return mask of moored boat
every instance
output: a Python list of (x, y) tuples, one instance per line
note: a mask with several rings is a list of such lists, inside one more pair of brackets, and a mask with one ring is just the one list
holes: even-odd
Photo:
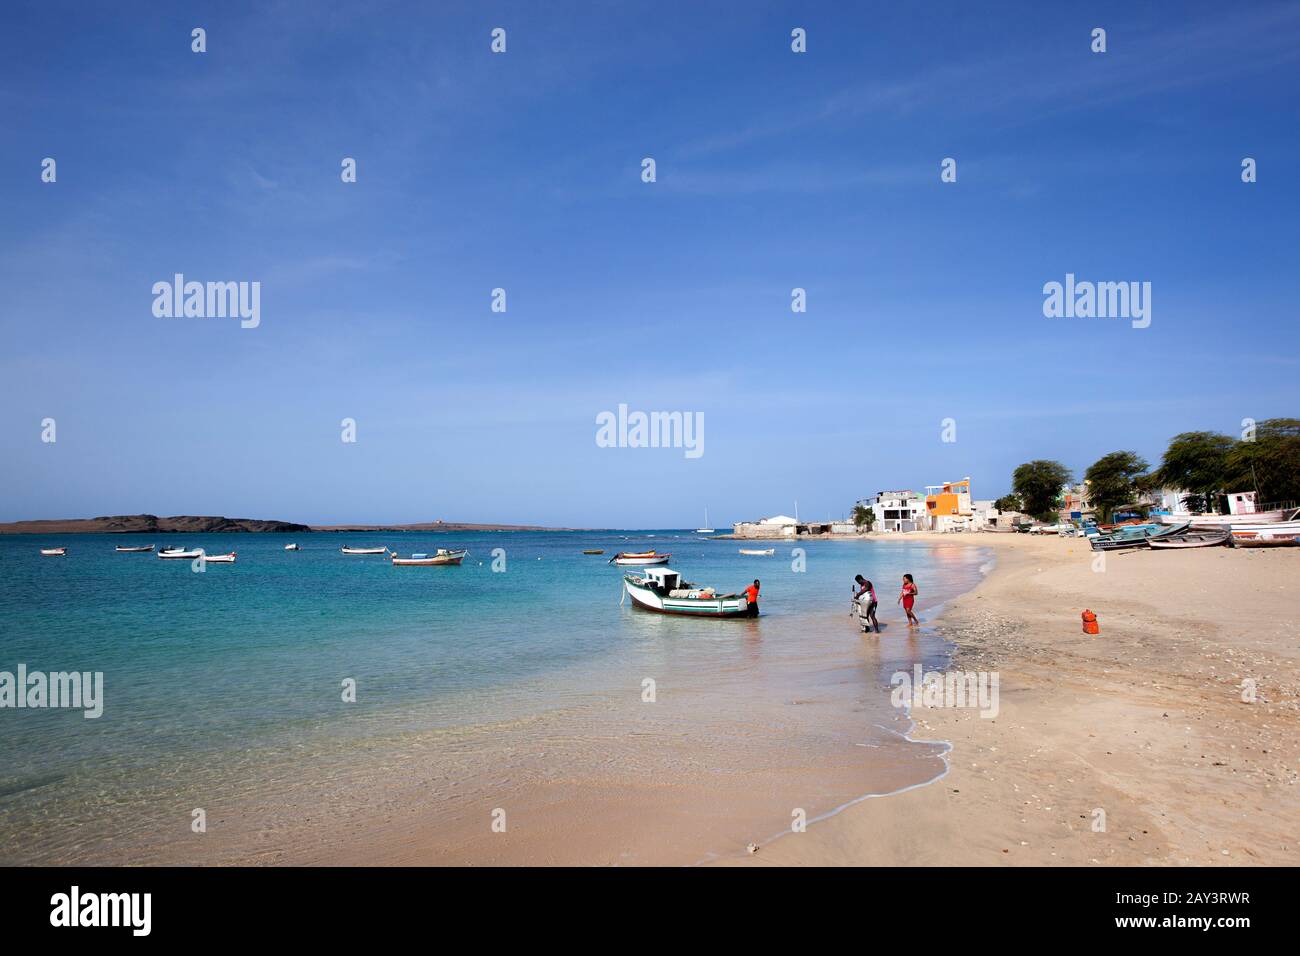
[(1168, 536), (1155, 536), (1149, 542), (1150, 548), (1158, 550), (1195, 548), (1221, 546), (1227, 543), (1229, 539), (1229, 532), (1225, 530), (1218, 531), (1186, 532), (1181, 534)]
[(653, 550), (646, 552), (618, 552), (608, 563), (624, 566), (633, 566), (666, 564), (672, 558), (670, 553), (660, 554)]
[(716, 531), (709, 524), (707, 507), (705, 510), (705, 517), (704, 526), (695, 530), (695, 533), (702, 534), (712, 534)]
[(68, 548), (64, 547), (57, 548), (41, 549), (40, 552), (42, 556), (66, 556)]
[(423, 553), (412, 554), (410, 558), (399, 558), (394, 552), (391, 562), (394, 566), (424, 566), (459, 565), (469, 552), (465, 549), (459, 549), (451, 550), (439, 548), (433, 556)]
[(581, 552), (585, 555), (604, 555), (604, 549), (585, 549)]
[(231, 553), (216, 555), (210, 555), (204, 554), (203, 559), (205, 563), (236, 563), (237, 552), (229, 552)]
[(154, 545), (151, 544), (146, 546), (119, 546), (115, 547), (115, 551), (119, 553), (151, 553), (154, 549)]
[(294, 543), (291, 543), (284, 546), (284, 550), (289, 551), (297, 551), (301, 550), (298, 544)]
[(202, 549), (190, 550), (183, 548), (166, 548), (158, 551), (158, 558), (163, 559), (190, 560), (197, 558), (203, 555)]
[(775, 548), (763, 549), (745, 549), (741, 548), (738, 553), (742, 555), (759, 556), (767, 556), (775, 554)]
[(340, 548), (341, 553), (349, 555), (369, 555), (384, 554), (388, 553), (387, 547), (371, 548), (359, 548), (344, 546)]
[(679, 573), (668, 568), (644, 570), (640, 575), (624, 574), (624, 589), (636, 607), (660, 613), (699, 617), (727, 618), (748, 616), (748, 601), (743, 594), (718, 595), (712, 588), (704, 588), (682, 581)]

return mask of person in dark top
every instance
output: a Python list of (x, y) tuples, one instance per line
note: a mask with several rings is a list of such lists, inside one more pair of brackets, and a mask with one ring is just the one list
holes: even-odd
[(875, 616), (878, 603), (876, 594), (872, 583), (860, 574), (854, 577), (859, 589), (854, 596), (856, 601), (866, 600), (866, 608), (862, 616), (869, 626), (873, 626), (877, 634), (880, 630), (878, 621)]

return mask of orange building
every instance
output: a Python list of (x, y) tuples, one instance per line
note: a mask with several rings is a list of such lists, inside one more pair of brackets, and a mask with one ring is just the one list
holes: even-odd
[(970, 489), (970, 478), (966, 477), (960, 481), (944, 483), (940, 486), (927, 486), (926, 511), (930, 530), (947, 530), (951, 527), (966, 524), (972, 516)]

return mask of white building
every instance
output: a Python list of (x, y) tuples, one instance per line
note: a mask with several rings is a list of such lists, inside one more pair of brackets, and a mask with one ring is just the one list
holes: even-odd
[(878, 492), (874, 500), (864, 499), (858, 503), (871, 509), (875, 516), (873, 530), (883, 532), (907, 532), (925, 529), (927, 522), (925, 501), (922, 496), (910, 490)]
[(756, 522), (740, 522), (733, 525), (733, 534), (742, 537), (770, 537), (795, 536), (798, 524), (797, 519), (783, 515), (777, 515), (760, 519)]

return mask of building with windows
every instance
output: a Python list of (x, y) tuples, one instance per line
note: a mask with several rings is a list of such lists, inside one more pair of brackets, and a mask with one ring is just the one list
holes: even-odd
[(973, 530), (973, 515), (970, 491), (970, 478), (966, 477), (959, 481), (945, 483), (941, 485), (927, 486), (927, 495), (925, 501), (927, 527), (931, 530), (940, 531)]
[(880, 491), (873, 499), (862, 499), (858, 503), (870, 509), (876, 518), (872, 530), (879, 532), (908, 532), (926, 529), (926, 511), (924, 498), (911, 490)]

